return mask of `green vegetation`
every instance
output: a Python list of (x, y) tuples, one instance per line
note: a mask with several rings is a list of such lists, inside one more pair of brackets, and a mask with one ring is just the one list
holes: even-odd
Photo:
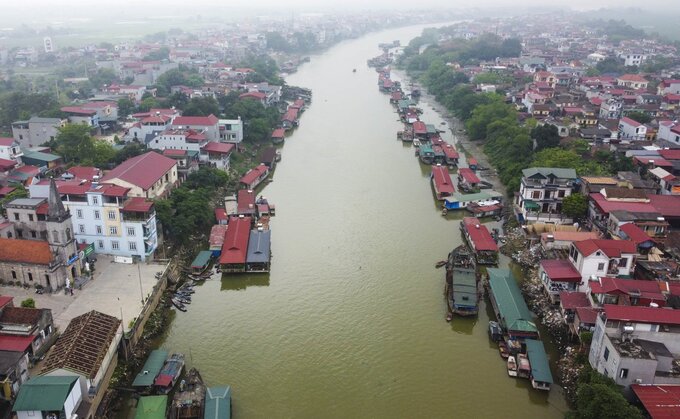
[(642, 124), (646, 124), (650, 122), (651, 122), (652, 118), (648, 113), (639, 111), (634, 111), (626, 113), (626, 116), (631, 119)]
[(587, 213), (588, 206), (586, 197), (579, 193), (573, 193), (563, 199), (562, 204), (562, 212), (567, 216), (573, 219), (581, 219), (585, 217)]
[(21, 300), (20, 306), (24, 308), (36, 308), (36, 306), (35, 302), (33, 298), (28, 298), (22, 301)]
[(61, 105), (58, 103), (53, 95), (46, 93), (26, 93), (17, 90), (0, 95), (0, 125), (9, 127), (13, 121), (22, 120), (26, 120), (33, 116), (42, 116), (46, 117), (53, 116), (57, 116), (61, 114), (60, 109)]
[(29, 196), (28, 192), (25, 188), (21, 183), (13, 183), (8, 186), (16, 188), (15, 190), (5, 196), (4, 198), (0, 199), (0, 211), (2, 215), (6, 215), (5, 204), (19, 198), (25, 198)]
[(576, 403), (576, 411), (567, 413), (566, 418), (571, 419), (642, 419), (643, 416), (639, 410), (627, 402), (616, 383), (611, 379), (586, 366), (579, 376)]
[(168, 199), (159, 199), (155, 201), (156, 212), (159, 220), (162, 224), (166, 234), (177, 243), (188, 243), (197, 236), (208, 231), (215, 222), (212, 201), (219, 189), (225, 187), (229, 180), (229, 175), (221, 170), (206, 167), (202, 168), (188, 176), (187, 180), (178, 188), (174, 190)]
[(315, 34), (308, 32), (294, 32), (290, 41), (285, 38), (279, 32), (274, 31), (265, 33), (267, 46), (274, 51), (290, 53), (308, 53), (319, 49), (320, 45), (317, 40)]
[(535, 151), (539, 151), (546, 148), (550, 148), (559, 146), (560, 140), (557, 127), (553, 125), (545, 124), (543, 125), (539, 125), (535, 127), (531, 130), (531, 138), (535, 140), (536, 144)]

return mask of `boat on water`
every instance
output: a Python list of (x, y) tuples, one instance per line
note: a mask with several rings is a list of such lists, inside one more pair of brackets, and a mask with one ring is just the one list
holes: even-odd
[(507, 371), (509, 376), (512, 377), (517, 377), (518, 375), (518, 366), (516, 360), (514, 356), (509, 356), (507, 359)]
[(501, 358), (505, 359), (509, 358), (509, 351), (505, 342), (501, 341), (499, 343), (498, 341), (499, 353), (501, 357)]
[(478, 219), (474, 217), (464, 217), (460, 223), (460, 227), (464, 237), (474, 254), (476, 263), (482, 265), (496, 265), (498, 262), (499, 250), (496, 243), (486, 227), (480, 223)]
[(495, 342), (500, 342), (503, 338), (503, 334), (502, 329), (498, 322), (494, 321), (489, 321), (489, 332), (491, 340)]
[(474, 316), (478, 314), (480, 295), (479, 278), (473, 256), (466, 246), (462, 245), (456, 248), (450, 253), (447, 261), (445, 294), (450, 312), (456, 315), (466, 317)]
[(525, 378), (530, 379), (531, 377), (531, 365), (529, 359), (527, 355), (520, 352), (517, 356), (517, 365), (518, 363), (517, 372), (517, 376), (521, 378)]
[(185, 368), (184, 354), (178, 353), (174, 353), (166, 360), (158, 375), (156, 377), (154, 381), (154, 386), (157, 391), (162, 394), (168, 394), (174, 387)]
[(188, 372), (185, 379), (180, 380), (178, 391), (174, 395), (171, 403), (169, 419), (199, 419), (203, 418), (204, 410), (204, 403), (206, 392), (206, 387), (199, 372), (195, 368), (191, 368)]
[(187, 311), (187, 309), (183, 303), (176, 298), (172, 298), (171, 301), (173, 305), (176, 308), (180, 311), (185, 312)]

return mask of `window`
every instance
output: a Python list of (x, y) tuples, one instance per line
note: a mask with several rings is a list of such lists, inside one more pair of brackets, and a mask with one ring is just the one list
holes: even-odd
[(72, 237), (71, 236), (71, 232), (70, 228), (67, 228), (65, 231), (66, 236), (66, 240), (69, 241), (70, 241)]
[(127, 235), (130, 236), (135, 236), (136, 232), (134, 227), (128, 227), (127, 230)]
[(98, 205), (98, 197), (96, 196), (92, 196), (92, 203), (96, 205)]
[(559, 190), (558, 193), (558, 197), (560, 198), (564, 198), (565, 196), (566, 191), (564, 190)]
[(136, 242), (129, 242), (129, 250), (134, 251), (138, 250), (137, 249)]
[(53, 230), (52, 234), (53, 236), (53, 240), (55, 243), (59, 243), (59, 234), (57, 230)]
[(541, 195), (541, 192), (539, 191), (532, 191), (532, 199), (540, 199)]
[(81, 218), (81, 219), (83, 218), (83, 214), (82, 209), (77, 209), (76, 212), (77, 218)]
[(609, 357), (609, 352), (610, 354), (608, 347), (606, 347), (604, 353), (604, 357), (605, 361), (607, 361)]
[(96, 227), (96, 234), (102, 234), (102, 227), (98, 225)]
[(13, 280), (14, 279), (16, 279), (17, 278), (16, 271), (12, 270), (11, 272)]
[(619, 373), (619, 377), (623, 379), (627, 378), (629, 369), (623, 368), (622, 368)]
[(110, 226), (109, 233), (111, 235), (115, 235), (119, 234), (117, 232), (117, 227), (113, 226), (111, 228)]
[(100, 219), (100, 214), (99, 210), (94, 210), (94, 218), (96, 219)]
[(104, 242), (102, 240), (98, 240), (98, 248), (100, 249), (104, 249)]
[(33, 277), (32, 273), (29, 272), (28, 274), (28, 278), (31, 283), (33, 281)]
[(111, 210), (109, 210), (108, 213), (108, 219), (110, 220), (114, 220), (116, 219), (116, 215), (115, 211)]
[(18, 239), (19, 238), (23, 238), (23, 231), (21, 229), (17, 229), (16, 231)]
[(18, 213), (14, 213), (14, 217), (15, 221), (19, 221), (19, 215)]
[(602, 271), (604, 270), (605, 264), (603, 263), (598, 263), (598, 267), (597, 269), (598, 271)]
[(29, 221), (32, 221), (30, 222), (34, 221), (34, 217), (33, 214), (28, 214)]
[(113, 241), (111, 242), (112, 250), (119, 250), (119, 242), (117, 241)]
[(625, 268), (627, 267), (628, 259), (626, 258), (622, 258), (620, 259), (619, 260), (619, 268)]

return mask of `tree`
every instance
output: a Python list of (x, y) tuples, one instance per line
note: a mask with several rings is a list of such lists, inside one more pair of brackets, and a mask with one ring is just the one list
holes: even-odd
[(628, 403), (621, 393), (615, 388), (606, 384), (596, 383), (588, 383), (586, 384), (581, 384), (577, 392), (577, 407), (576, 412), (571, 413), (568, 417), (583, 419), (642, 419), (643, 417), (640, 411), (636, 408)]
[(113, 69), (105, 68), (99, 68), (95, 73), (89, 76), (89, 80), (92, 86), (96, 88), (100, 88), (104, 85), (109, 85), (118, 79), (116, 74)]
[(585, 196), (579, 193), (572, 193), (572, 194), (564, 198), (562, 202), (562, 213), (571, 218), (576, 219), (580, 219), (584, 218), (587, 212), (588, 207), (587, 200)]
[(148, 112), (150, 109), (155, 108), (159, 108), (160, 104), (159, 100), (154, 97), (148, 97), (144, 99), (143, 99), (140, 104), (138, 108), (139, 113), (140, 112)]
[(117, 105), (118, 103), (118, 108), (119, 114), (122, 118), (126, 118), (127, 116), (132, 114), (134, 112), (135, 106), (134, 102), (130, 99), (128, 98), (123, 98), (118, 100)]
[(106, 166), (110, 164), (114, 159), (116, 155), (116, 151), (108, 142), (101, 140), (94, 140), (94, 147), (92, 156), (80, 163), (86, 165), (90, 165), (101, 168)]
[(5, 204), (6, 204), (18, 198), (25, 198), (29, 196), (28, 192), (25, 188), (20, 182), (15, 184), (8, 185), (15, 188), (15, 190), (6, 195), (4, 198), (0, 199), (0, 210), (4, 215), (5, 211)]
[(28, 298), (22, 301), (21, 302), (21, 307), (26, 308), (36, 308), (36, 306), (35, 302), (33, 298)]
[(555, 125), (547, 124), (539, 125), (532, 129), (531, 134), (531, 138), (535, 140), (536, 144), (535, 151), (539, 151), (546, 148), (550, 148), (559, 146), (560, 139), (557, 127)]
[(79, 163), (84, 160), (92, 158), (95, 154), (95, 146), (94, 141), (90, 134), (90, 126), (83, 124), (68, 124), (63, 127), (59, 128), (59, 132), (56, 138), (56, 144), (57, 152), (64, 157), (66, 162), (70, 162)]
[(143, 61), (159, 61), (170, 58), (169, 57), (169, 55), (170, 51), (168, 47), (162, 47), (158, 49), (147, 54), (143, 59)]
[(291, 46), (288, 42), (279, 32), (274, 31), (272, 32), (267, 32), (265, 35), (266, 43), (267, 47), (275, 51), (283, 52), (287, 52), (291, 50)]
[(248, 141), (256, 142), (263, 141), (269, 138), (271, 130), (271, 126), (266, 119), (260, 118), (254, 118), (256, 119), (249, 120), (245, 132), (245, 136)]
[(491, 103), (475, 107), (471, 117), (467, 122), (466, 125), (470, 138), (474, 140), (480, 140), (485, 138), (487, 133), (487, 126), (492, 122), (503, 119), (510, 121), (516, 121), (516, 112), (511, 106), (504, 103), (497, 101)]
[(631, 119), (641, 124), (646, 124), (650, 122), (651, 122), (652, 118), (650, 115), (645, 112), (637, 111), (627, 112), (626, 116)]
[(207, 116), (211, 114), (219, 114), (219, 106), (217, 101), (212, 97), (195, 97), (190, 100), (188, 104), (184, 107), (183, 114), (185, 116)]

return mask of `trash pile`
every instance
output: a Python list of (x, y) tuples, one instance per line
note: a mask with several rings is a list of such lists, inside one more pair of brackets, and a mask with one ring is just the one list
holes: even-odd
[(509, 228), (505, 237), (506, 241), (501, 247), (502, 253), (511, 258), (516, 263), (525, 268), (529, 268), (537, 266), (543, 255), (540, 243), (527, 247), (528, 242), (522, 228)]
[(569, 346), (563, 351), (563, 355), (557, 365), (558, 369), (558, 373), (566, 398), (570, 405), (574, 404), (576, 400), (576, 394), (578, 387), (578, 378), (584, 366), (577, 361), (577, 357), (581, 349)]

